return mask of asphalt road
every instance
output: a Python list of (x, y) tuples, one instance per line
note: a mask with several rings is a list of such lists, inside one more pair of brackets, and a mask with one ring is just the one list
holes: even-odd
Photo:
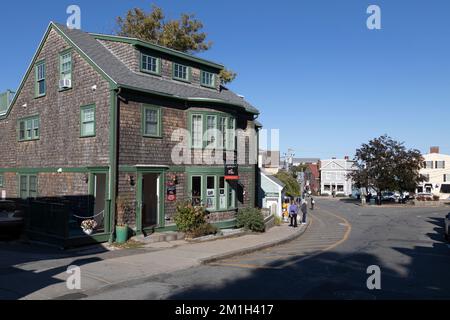
[[(361, 207), (347, 201), (319, 199), (312, 215), (312, 224), (302, 237), (286, 244), (247, 255), (221, 261), (208, 265), (146, 279), (137, 280), (97, 293), (89, 298), (96, 299), (185, 299), (191, 300), (204, 299), (356, 299), (450, 299), (450, 249), (443, 239), (444, 216), (449, 212), (450, 208), (423, 208)], [(367, 268), (373, 265), (379, 266), (381, 271), (381, 290), (371, 290), (367, 289)]]

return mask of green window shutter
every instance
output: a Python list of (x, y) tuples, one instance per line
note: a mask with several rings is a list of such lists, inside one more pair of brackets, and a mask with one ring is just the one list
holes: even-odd
[(96, 109), (95, 105), (87, 105), (89, 106), (85, 106), (81, 107), (80, 116), (80, 136), (83, 137), (94, 137), (96, 134)]

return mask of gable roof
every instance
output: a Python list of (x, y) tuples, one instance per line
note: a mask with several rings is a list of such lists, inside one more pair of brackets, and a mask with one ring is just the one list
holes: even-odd
[(284, 188), (286, 185), (280, 180), (274, 176), (273, 175), (269, 175), (263, 172), (261, 172), (264, 176), (272, 182), (281, 187), (282, 188)]
[[(237, 111), (243, 111), (257, 115), (260, 114), (258, 110), (248, 102), (230, 90), (224, 87), (219, 91), (198, 87), (190, 86), (173, 81), (137, 73), (131, 70), (111, 52), (95, 38), (101, 36), (91, 34), (75, 29), (71, 29), (59, 23), (50, 22), (50, 23), (32, 59), (22, 80), (15, 96), (9, 107), (6, 111), (0, 113), (0, 119), (7, 117), (19, 94), (28, 76), (32, 71), (37, 58), (47, 38), (50, 31), (53, 28), (85, 59), (106, 79), (114, 86), (148, 93), (180, 100), (195, 102), (204, 102), (214, 104), (221, 104), (237, 109)], [(197, 58), (180, 52), (177, 53), (184, 55), (185, 60), (187, 56), (199, 61), (204, 59)], [(165, 48), (174, 54), (175, 50)], [(203, 64), (212, 63), (204, 60)], [(217, 64), (217, 67), (222, 66)]]
[(250, 113), (259, 114), (259, 111), (249, 103), (230, 90), (224, 87), (219, 91), (198, 87), (191, 86), (174, 81), (146, 75), (134, 72), (129, 68), (95, 38), (100, 35), (94, 35), (75, 29), (70, 29), (61, 24), (53, 23), (57, 30), (68, 38), (68, 40), (81, 50), (109, 77), (116, 83), (118, 87), (140, 91), (187, 101), (215, 103), (223, 104), (241, 108)]

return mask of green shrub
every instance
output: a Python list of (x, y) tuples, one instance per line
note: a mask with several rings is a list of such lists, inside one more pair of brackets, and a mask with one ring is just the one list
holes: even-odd
[(274, 217), (275, 225), (278, 226), (282, 225), (283, 220), (282, 219), (280, 216), (276, 215)]
[(205, 219), (206, 213), (205, 208), (200, 206), (194, 206), (189, 202), (185, 202), (177, 205), (176, 212), (174, 219), (176, 224), (179, 231), (187, 233), (191, 233), (198, 228), (206, 223), (206, 217)]
[(264, 232), (265, 230), (264, 218), (260, 210), (256, 208), (248, 208), (239, 210), (237, 217), (237, 228), (245, 228), (246, 230), (250, 230), (256, 232)]
[(196, 238), (205, 236), (214, 235), (218, 233), (218, 228), (208, 223), (206, 223), (199, 226), (192, 230), (190, 234), (193, 237), (191, 238)]

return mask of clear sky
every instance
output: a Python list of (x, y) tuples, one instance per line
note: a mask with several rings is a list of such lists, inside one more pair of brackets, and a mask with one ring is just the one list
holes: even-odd
[[(398, 0), (392, 1), (370, 0), (280, 0), (275, 2), (248, 0), (214, 0), (128, 1), (42, 0), (38, 1), (2, 1), (0, 67), (1, 65), (0, 90), (16, 89), (50, 20), (65, 23), (67, 18), (66, 9), (69, 4), (78, 4), (82, 11), (82, 29), (89, 32), (112, 33), (115, 28), (115, 18), (133, 7), (150, 8), (151, 2), (161, 6), (169, 18), (177, 18), (181, 12), (193, 13), (204, 22), (205, 29), (215, 46), (201, 56), (224, 64), (240, 74), (230, 87), (260, 109), (260, 120), (267, 129), (280, 129), (281, 149), (294, 148), (297, 157), (330, 157), (353, 156), (355, 150), (361, 143), (385, 133), (425, 153), (431, 145), (438, 145), (444, 153), (450, 153), (450, 22), (450, 0)], [(369, 31), (366, 26), (367, 8), (371, 4), (380, 5), (382, 13), (382, 30)]]

